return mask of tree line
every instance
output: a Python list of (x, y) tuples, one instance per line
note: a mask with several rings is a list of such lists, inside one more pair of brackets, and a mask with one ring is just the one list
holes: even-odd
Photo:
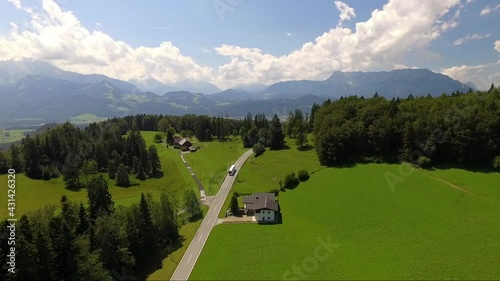
[(387, 100), (377, 95), (369, 99), (354, 96), (343, 98), (333, 102), (328, 100), (316, 110), (313, 125), (313, 130), (317, 154), (321, 164), (329, 166), (361, 161), (375, 162), (392, 162), (407, 161), (417, 164), (464, 164), (490, 167), (499, 160), (500, 152), (500, 90), (493, 86), (488, 92), (476, 92), (444, 94), (439, 97), (413, 97), (411, 94), (408, 98)]
[[(76, 280), (110, 280), (119, 279), (123, 274), (135, 276), (139, 279), (145, 275), (145, 266), (160, 260), (173, 251), (181, 242), (175, 209), (169, 197), (164, 193), (155, 201), (150, 194), (142, 194), (139, 202), (127, 207), (115, 206), (108, 188), (108, 184), (102, 175), (96, 175), (89, 180), (87, 187), (88, 207), (69, 200), (63, 195), (59, 206), (49, 205), (42, 209), (23, 215), (16, 224), (16, 273), (5, 275), (6, 280)], [(0, 259), (4, 272), (7, 272), (7, 255), (10, 246), (3, 242), (0, 247)], [(8, 223), (6, 219), (0, 231), (0, 236), (6, 241)]]

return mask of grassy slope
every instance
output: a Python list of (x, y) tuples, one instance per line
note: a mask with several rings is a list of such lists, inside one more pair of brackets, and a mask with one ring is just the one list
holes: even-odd
[[(272, 189), (279, 189), (279, 181), (284, 179), (285, 176), (293, 172), (297, 173), (301, 169), (307, 170), (309, 173), (313, 173), (321, 169), (315, 150), (301, 151), (297, 150), (297, 147), (293, 145), (293, 140), (287, 140), (291, 148), (287, 150), (277, 151), (272, 151), (268, 150), (262, 155), (256, 158), (253, 156), (247, 160), (241, 169), (232, 190), (242, 193), (263, 192), (268, 192)], [(223, 218), (229, 205), (230, 199), (229, 195), (218, 217)]]
[[(31, 130), (1, 130), (0, 133), (0, 143), (10, 143), (18, 141), (25, 137), (23, 133), (33, 131)], [(7, 132), (11, 135), (8, 137), (6, 137), (5, 134)]]
[(197, 152), (185, 155), (185, 159), (193, 169), (195, 173), (202, 183), (206, 191), (207, 195), (215, 195), (220, 188), (220, 186), (226, 175), (229, 168), (247, 149), (243, 147), (239, 138), (233, 139), (235, 140), (224, 142), (203, 142), (195, 143), (192, 145), (202, 147)]
[[(311, 279), (499, 279), (500, 244), (497, 239), (500, 234), (500, 173), (480, 174), (458, 169), (416, 172), (397, 185), (395, 192), (391, 191), (384, 177), (386, 170), (398, 174), (398, 165), (370, 164), (350, 168), (321, 170), (295, 190), (284, 192), (280, 196), (284, 224), (270, 226), (248, 225), (219, 225), (213, 230), (190, 279), (282, 279), (284, 273), (310, 257), (314, 257), (314, 250), (318, 245), (317, 238), (325, 239), (330, 238), (341, 246), (311, 272), (304, 272)], [(476, 194), (472, 196), (431, 177), (445, 179)], [(256, 175), (255, 183), (261, 182)]]
[[(149, 192), (156, 196), (164, 191), (180, 201), (186, 187), (196, 189), (196, 185), (187, 171), (176, 150), (166, 148), (160, 144), (155, 144), (158, 149), (164, 175), (162, 178), (153, 178), (142, 182), (136, 180), (139, 185), (126, 188), (116, 187), (113, 180), (108, 180), (110, 192), (116, 205), (129, 205), (133, 203), (139, 202), (140, 196), (142, 192)], [(17, 216), (32, 210), (42, 207), (47, 204), (58, 204), (62, 195), (66, 195), (70, 200), (87, 202), (86, 191), (82, 189), (76, 192), (65, 189), (62, 177), (48, 181), (36, 180), (32, 180), (21, 174), (16, 174), (16, 212)], [(0, 192), (7, 194), (7, 175), (0, 175)], [(153, 144), (153, 136), (155, 132), (142, 132), (148, 146)], [(0, 218), (7, 217), (6, 200), (0, 201)]]

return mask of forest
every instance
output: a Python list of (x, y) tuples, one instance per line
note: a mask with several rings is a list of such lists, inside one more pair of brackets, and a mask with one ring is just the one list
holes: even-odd
[(476, 92), (444, 94), (435, 98), (428, 96), (414, 98), (411, 94), (408, 98), (387, 100), (377, 95), (369, 99), (353, 96), (347, 97), (333, 102), (328, 100), (314, 113), (313, 131), (318, 158), (322, 165), (330, 166), (361, 162), (410, 162), (419, 166), (427, 166), (436, 164), (455, 165), (467, 165), (500, 168), (500, 90), (493, 85), (488, 92)]

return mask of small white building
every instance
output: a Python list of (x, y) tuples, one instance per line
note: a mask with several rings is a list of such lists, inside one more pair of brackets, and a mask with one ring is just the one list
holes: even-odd
[(279, 211), (279, 207), (278, 203), (275, 198), (275, 193), (255, 193), (248, 196), (243, 196), (244, 210), (246, 215), (254, 215), (256, 220), (259, 222), (276, 222), (278, 218)]

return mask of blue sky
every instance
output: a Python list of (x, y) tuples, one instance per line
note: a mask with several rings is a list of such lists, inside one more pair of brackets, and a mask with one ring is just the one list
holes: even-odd
[(256, 0), (125, 1), (109, 0), (104, 1), (88, 0), (0, 0), (0, 59), (32, 58), (46, 60), (64, 69), (85, 73), (100, 73), (126, 80), (144, 80), (153, 78), (167, 84), (185, 80), (200, 80), (212, 82), (222, 88), (255, 83), (268, 84), (284, 80), (307, 79), (324, 79), (333, 71), (375, 71), (409, 67), (428, 68), (448, 75), (463, 82), (472, 81), (482, 89), (492, 82), (500, 83), (500, 3), (496, 1), (478, 0), (407, 1), (403, 0), (379, 1), (343, 1), (317, 0), (313, 1), (277, 0), (272, 1)]

